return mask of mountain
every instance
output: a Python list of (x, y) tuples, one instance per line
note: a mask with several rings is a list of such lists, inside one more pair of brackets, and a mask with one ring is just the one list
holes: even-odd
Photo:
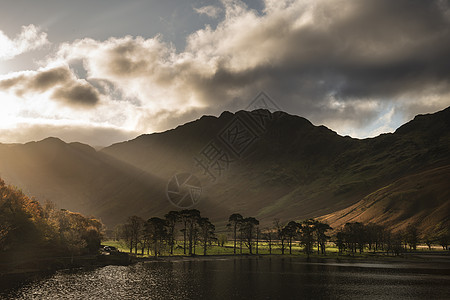
[[(202, 186), (201, 195), (196, 207), (220, 226), (225, 225), (228, 215), (237, 212), (260, 219), (263, 226), (269, 225), (275, 217), (283, 221), (325, 216), (334, 224), (343, 211), (361, 203), (365, 205), (380, 198), (374, 194), (381, 189), (396, 187), (395, 193), (406, 194), (410, 186), (402, 183), (412, 178), (427, 188), (417, 190), (409, 212), (401, 221), (405, 223), (419, 221), (427, 224), (424, 230), (446, 222), (447, 212), (430, 217), (435, 208), (448, 208), (447, 184), (431, 185), (418, 179), (429, 174), (438, 174), (440, 182), (446, 182), (446, 173), (433, 173), (450, 166), (450, 107), (434, 114), (421, 115), (401, 127), (394, 133), (362, 140), (342, 136), (323, 126), (315, 126), (305, 119), (282, 112), (254, 111), (224, 112), (219, 117), (207, 116), (165, 132), (145, 135), (96, 151), (89, 146), (76, 143), (68, 144), (53, 138), (22, 145), (0, 145), (0, 176), (10, 183), (21, 187), (41, 201), (49, 199), (68, 209), (98, 216), (110, 227), (124, 221), (126, 217), (135, 214), (147, 217), (155, 215), (161, 216), (166, 212), (177, 208), (169, 203), (166, 193), (167, 189), (171, 190), (175, 181), (170, 181), (176, 173), (193, 174)], [(427, 203), (424, 195), (435, 190), (439, 194), (436, 201)], [(398, 208), (409, 207), (407, 196)], [(386, 216), (388, 225), (394, 224), (397, 219)], [(191, 187), (183, 191), (199, 193), (199, 190)], [(419, 203), (423, 202), (431, 206), (426, 211)], [(376, 210), (367, 221), (383, 210)]]
[[(241, 111), (235, 114), (225, 112), (218, 118), (207, 116), (164, 133), (141, 136), (134, 140), (110, 146), (102, 151), (120, 160), (162, 177), (170, 178), (175, 173), (188, 170), (201, 178), (207, 187), (202, 201), (212, 203), (221, 213), (218, 217), (223, 219), (228, 213), (239, 212), (248, 215), (253, 215), (269, 223), (273, 218), (290, 219), (300, 219), (320, 216), (349, 207), (375, 191), (405, 177), (450, 164), (450, 108), (434, 114), (420, 115), (401, 127), (394, 134), (384, 134), (375, 138), (359, 140), (341, 136), (323, 126), (314, 126), (306, 119), (280, 112), (272, 113), (266, 120), (265, 128), (246, 155), (238, 157), (223, 174), (218, 182), (210, 183), (199, 168), (193, 167), (195, 158), (209, 142), (219, 140), (220, 133), (236, 120), (249, 120), (262, 111), (249, 112)], [(149, 161), (149, 157), (156, 158), (156, 162)]]
[(72, 143), (68, 144), (56, 138), (48, 138), (39, 142), (32, 142), (25, 144), (0, 145), (0, 175), (6, 182), (20, 187), (27, 194), (34, 195), (41, 203), (49, 199), (60, 207), (85, 214), (101, 217), (104, 222), (110, 225), (125, 219), (124, 214), (132, 214), (140, 210), (144, 213), (162, 211), (162, 207), (148, 195), (157, 195), (161, 191), (157, 188), (163, 183), (158, 177), (139, 170), (96, 151), (89, 146), (78, 143)]

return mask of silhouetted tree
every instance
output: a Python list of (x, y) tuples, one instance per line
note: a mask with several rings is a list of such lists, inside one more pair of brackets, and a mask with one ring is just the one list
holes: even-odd
[(309, 257), (312, 252), (314, 241), (315, 221), (312, 219), (308, 219), (310, 220), (306, 220), (301, 223), (300, 232), (300, 239), (301, 243), (304, 247), (304, 251), (307, 255)]
[[(193, 248), (196, 241), (197, 229), (198, 221), (200, 218), (200, 212), (196, 209), (188, 209), (190, 210), (185, 210), (181, 211), (182, 219), (184, 219), (185, 225), (185, 229), (184, 233), (186, 237), (187, 233), (188, 241), (188, 247), (189, 251), (188, 254), (191, 255), (193, 254)], [(186, 244), (186, 238), (185, 239), (185, 246)]]
[(338, 248), (339, 253), (342, 254), (346, 247), (345, 246), (345, 233), (341, 230), (337, 232), (336, 237), (336, 241), (335, 243)]
[(283, 233), (283, 237), (284, 235), (287, 239), (289, 250), (289, 254), (292, 254), (292, 243), (293, 239), (297, 236), (299, 227), (301, 226), (296, 222), (294, 221), (291, 221), (282, 229)]
[(207, 247), (209, 243), (213, 240), (215, 235), (214, 236), (215, 227), (209, 220), (208, 218), (203, 217), (198, 220), (198, 221), (200, 229), (202, 241), (203, 241), (203, 255), (206, 255), (207, 251)]
[(180, 211), (179, 216), (180, 214), (180, 219), (183, 225), (183, 227), (181, 230), (183, 234), (183, 254), (186, 255), (187, 245), (187, 231), (188, 231), (187, 227), (190, 214), (189, 210), (185, 210), (187, 209)]
[(269, 254), (272, 254), (272, 246), (275, 233), (273, 228), (271, 228), (267, 227), (263, 229), (262, 236), (264, 240), (265, 240), (268, 246), (269, 250)]
[(255, 242), (256, 246), (256, 254), (259, 254), (259, 245), (260, 235), (260, 231), (259, 226), (256, 226), (256, 244)]
[(346, 239), (347, 248), (351, 249), (352, 253), (355, 253), (358, 248), (361, 254), (362, 253), (364, 248), (365, 242), (365, 237), (366, 233), (365, 231), (365, 227), (362, 223), (358, 222), (353, 222), (351, 223), (346, 223), (344, 227), (344, 231)]
[(231, 215), (230, 215), (227, 226), (227, 227), (231, 228), (231, 229), (233, 233), (233, 238), (234, 242), (233, 253), (236, 254), (236, 246), (237, 236), (237, 232), (241, 223), (243, 219), (242, 215), (238, 214), (239, 213), (235, 213)]
[(435, 239), (435, 237), (431, 236), (426, 236), (424, 239), (424, 241), (430, 251), (433, 249), (431, 248), (433, 243), (434, 243)]
[(449, 232), (443, 232), (437, 236), (437, 240), (440, 246), (441, 245), (443, 249), (444, 250), (449, 250), (449, 247), (448, 247), (450, 239), (450, 235)]
[(170, 253), (172, 256), (174, 247), (175, 241), (175, 232), (176, 224), (180, 221), (181, 217), (179, 212), (177, 211), (169, 211), (165, 216), (166, 221), (168, 230), (168, 241), (170, 249)]
[(245, 243), (249, 250), (249, 254), (253, 254), (252, 250), (253, 246), (253, 240), (255, 236), (256, 232), (256, 229), (259, 224), (259, 221), (253, 217), (246, 217), (248, 218), (244, 218), (241, 222), (241, 231), (243, 232), (244, 240), (245, 238)]
[(124, 230), (123, 232), (125, 240), (129, 242), (128, 243), (130, 248), (130, 253), (132, 253), (134, 246), (135, 254), (137, 254), (138, 244), (143, 233), (144, 221), (143, 219), (137, 216), (132, 216), (127, 219), (127, 221), (124, 225)]
[(417, 245), (419, 237), (417, 227), (411, 224), (407, 226), (405, 233), (405, 238), (407, 243), (409, 244), (410, 250), (416, 250)]
[(161, 250), (163, 243), (163, 241), (167, 235), (167, 226), (166, 228), (167, 223), (166, 220), (156, 217), (151, 217), (145, 224), (145, 232), (147, 236), (149, 236), (153, 246), (153, 253), (156, 258), (161, 251)]
[(284, 226), (281, 224), (279, 219), (274, 219), (273, 223), (276, 230), (277, 236), (277, 238), (280, 243), (281, 254), (284, 255), (285, 253), (285, 247), (286, 233), (284, 229)]
[(316, 234), (317, 240), (318, 254), (321, 254), (326, 255), (326, 243), (327, 241), (330, 237), (326, 235), (327, 230), (332, 230), (332, 229), (328, 224), (320, 222), (321, 221), (316, 221), (314, 225), (314, 227)]
[(403, 250), (402, 233), (399, 232), (391, 234), (390, 245), (391, 251), (392, 251), (394, 255), (401, 255), (399, 254), (403, 252)]

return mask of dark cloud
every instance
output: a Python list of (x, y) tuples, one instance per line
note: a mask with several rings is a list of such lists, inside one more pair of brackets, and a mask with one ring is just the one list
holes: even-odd
[(32, 77), (27, 85), (27, 88), (38, 91), (44, 91), (49, 89), (57, 85), (64, 84), (68, 82), (72, 79), (72, 75), (71, 71), (67, 68), (63, 67), (58, 67), (60, 68), (56, 68), (39, 72), (33, 77)]
[[(363, 128), (378, 119), (380, 112), (394, 106), (409, 118), (409, 111), (421, 106), (436, 109), (450, 105), (450, 58), (450, 18), (449, 1), (370, 0), (364, 1), (334, 0), (302, 1), (265, 0), (266, 8), (262, 14), (249, 9), (240, 1), (224, 1), (225, 19), (214, 29), (207, 27), (188, 36), (186, 50), (178, 52), (158, 38), (148, 39), (127, 37), (101, 42), (85, 39), (62, 49), (63, 58), (84, 60), (91, 77), (104, 79), (113, 83), (126, 94), (140, 99), (142, 103), (152, 102), (167, 119), (157, 118), (157, 127), (163, 124), (172, 127), (181, 122), (170, 116), (191, 112), (219, 114), (221, 110), (232, 109), (237, 106), (233, 99), (242, 99), (242, 109), (259, 90), (269, 91), (285, 110), (313, 119), (318, 123), (332, 124), (339, 127), (339, 123)], [(434, 96), (434, 102), (426, 104), (430, 94)]]
[(53, 98), (63, 100), (71, 104), (78, 105), (88, 106), (96, 104), (99, 100), (99, 94), (95, 88), (90, 85), (86, 83), (81, 82), (77, 82), (77, 83), (70, 86), (63, 86), (59, 87), (55, 90), (53, 94)]
[(22, 97), (26, 94), (40, 93), (44, 93), (48, 91), (52, 91), (52, 99), (61, 100), (70, 105), (78, 106), (80, 105), (87, 106), (91, 106), (95, 104), (99, 101), (99, 93), (94, 87), (84, 80), (77, 79), (71, 70), (66, 65), (52, 68), (43, 69), (36, 71), (22, 72), (10, 78), (0, 80), (0, 90), (13, 90), (17, 95)]
[[(450, 20), (449, 1), (375, 1), (318, 1), (315, 8), (308, 8), (313, 21), (303, 26), (296, 27), (292, 25), (295, 20), (271, 18), (270, 13), (265, 16), (265, 30), (259, 34), (249, 35), (244, 45), (252, 50), (248, 59), (261, 56), (259, 63), (251, 67), (237, 70), (235, 66), (231, 68), (225, 64), (215, 72), (214, 76), (202, 82), (206, 90), (220, 91), (248, 87), (255, 89), (262, 86), (277, 98), (287, 110), (310, 117), (323, 122), (330, 118), (353, 119), (358, 127), (373, 121), (386, 102), (406, 109), (410, 105), (417, 108), (417, 103), (426, 102), (430, 93), (437, 97), (436, 103), (426, 105), (438, 109), (450, 105), (450, 34)], [(277, 43), (277, 49), (273, 51), (266, 44)], [(377, 109), (370, 106), (372, 101), (380, 102)], [(259, 29), (250, 26), (248, 30), (258, 33)], [(237, 51), (249, 51), (238, 46)], [(246, 33), (233, 32), (237, 35)], [(290, 15), (286, 9), (285, 16)], [(214, 99), (213, 92), (209, 96)], [(367, 104), (365, 110), (364, 100)]]

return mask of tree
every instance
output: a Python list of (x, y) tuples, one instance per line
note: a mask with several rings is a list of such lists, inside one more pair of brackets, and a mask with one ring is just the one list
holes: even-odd
[(0, 178), (0, 261), (9, 256), (4, 254), (14, 251), (15, 255), (28, 255), (32, 252), (34, 257), (44, 256), (50, 253), (54, 256), (71, 254), (72, 260), (74, 255), (97, 252), (99, 247), (103, 232), (103, 226), (101, 222), (93, 218), (88, 218), (78, 213), (74, 213), (63, 209), (56, 209), (55, 205), (48, 201), (41, 205), (34, 199), (28, 197), (16, 188), (7, 185)]
[(93, 225), (86, 228), (84, 232), (82, 233), (82, 237), (85, 241), (86, 243), (86, 247), (90, 253), (96, 253), (100, 247), (102, 238), (102, 233), (101, 226), (97, 226)]
[(221, 245), (219, 246), (224, 247), (224, 244), (228, 242), (228, 239), (226, 234), (220, 234), (218, 237), (218, 245)]
[(233, 235), (234, 244), (233, 251), (235, 255), (236, 253), (236, 245), (237, 235), (237, 231), (243, 219), (242, 215), (238, 214), (239, 213), (235, 213), (231, 215), (230, 215), (227, 226), (232, 229)]
[(143, 219), (137, 216), (132, 216), (127, 219), (127, 221), (124, 225), (123, 231), (124, 239), (127, 241), (130, 248), (130, 253), (132, 253), (134, 247), (135, 253), (136, 254), (137, 254), (138, 244), (142, 235), (144, 224), (145, 223)]
[(258, 225), (256, 227), (256, 254), (259, 254), (259, 247), (260, 233), (260, 229)]
[(440, 246), (441, 245), (444, 251), (449, 249), (448, 245), (449, 245), (450, 238), (450, 234), (447, 232), (443, 232), (437, 236), (437, 240)]
[(301, 223), (300, 232), (300, 239), (301, 243), (304, 247), (304, 251), (307, 255), (309, 257), (312, 252), (314, 241), (315, 221), (312, 219), (308, 219), (310, 220), (306, 220)]
[(434, 237), (430, 236), (426, 236), (424, 239), (424, 241), (430, 251), (433, 249), (431, 248), (433, 243), (434, 243), (435, 239)]
[(403, 252), (402, 241), (402, 234), (399, 232), (396, 233), (391, 235), (390, 242), (390, 248), (394, 255), (399, 255)]
[(410, 250), (416, 250), (419, 237), (417, 227), (411, 224), (407, 226), (405, 233), (405, 238), (407, 243), (409, 244)]
[(293, 240), (297, 235), (299, 227), (299, 225), (298, 223), (294, 221), (290, 221), (282, 230), (285, 237), (287, 237), (289, 250), (289, 254), (292, 254), (292, 242)]
[(279, 219), (274, 219), (273, 223), (276, 230), (277, 236), (278, 241), (279, 240), (281, 249), (281, 253), (283, 256), (285, 252), (285, 248), (286, 232), (282, 229), (284, 228)]
[(184, 245), (183, 249), (185, 256), (188, 248), (188, 254), (191, 255), (193, 254), (193, 247), (195, 247), (197, 226), (198, 219), (200, 218), (200, 212), (196, 209), (187, 209), (180, 211), (180, 218), (184, 228), (180, 230), (183, 232), (183, 237)]
[(188, 255), (193, 255), (193, 250), (195, 246), (197, 238), (197, 229), (198, 221), (200, 218), (200, 212), (196, 209), (187, 209), (180, 211), (180, 219), (184, 227), (180, 230), (183, 232), (183, 249), (185, 256), (188, 249)]
[(341, 230), (337, 232), (336, 237), (336, 241), (335, 243), (338, 248), (339, 253), (342, 254), (345, 249), (345, 233)]
[(204, 253), (202, 253), (206, 256), (208, 243), (213, 240), (215, 235), (214, 236), (215, 227), (209, 220), (208, 218), (201, 217), (198, 221), (200, 229), (202, 241), (203, 241), (203, 247)]
[(86, 243), (81, 237), (80, 233), (73, 229), (69, 229), (71, 230), (64, 231), (62, 237), (63, 235), (63, 241), (66, 246), (68, 251), (71, 255), (71, 263), (73, 263), (74, 259), (74, 255), (78, 255), (81, 254), (82, 249), (86, 247)]
[(168, 236), (170, 249), (170, 253), (172, 256), (175, 242), (175, 231), (176, 225), (180, 220), (181, 217), (179, 212), (177, 211), (171, 211), (165, 215), (165, 217), (168, 229)]
[(3, 249), (6, 238), (7, 237), (10, 230), (10, 225), (5, 222), (4, 224), (0, 224), (0, 252)]
[(149, 219), (148, 219), (145, 225), (145, 234), (149, 236), (150, 239), (153, 246), (153, 253), (155, 257), (157, 257), (159, 253), (160, 254), (163, 243), (164, 238), (167, 236), (166, 220), (157, 217), (153, 217)]
[(355, 253), (358, 248), (361, 254), (362, 253), (364, 248), (366, 237), (366, 232), (365, 227), (362, 223), (358, 222), (354, 222), (350, 223), (346, 223), (343, 230), (345, 234), (346, 246), (351, 249), (352, 253)]
[(327, 241), (330, 237), (326, 235), (327, 230), (332, 230), (332, 229), (328, 224), (320, 222), (321, 221), (316, 221), (314, 228), (316, 233), (318, 250), (318, 254), (321, 254), (326, 255), (326, 243)]
[(259, 225), (259, 221), (253, 217), (247, 217), (249, 218), (244, 218), (241, 222), (241, 230), (243, 234), (245, 241), (246, 246), (248, 247), (250, 255), (254, 253), (252, 251), (253, 247), (253, 240), (255, 236), (256, 231), (256, 227)]
[(262, 234), (263, 238), (267, 243), (269, 250), (269, 254), (272, 254), (272, 249), (273, 239), (275, 234), (273, 229), (271, 228), (266, 228), (268, 227), (264, 228)]
[(187, 227), (189, 216), (190, 215), (189, 210), (185, 209), (185, 210), (180, 211), (179, 215), (180, 217), (180, 219), (183, 225), (183, 227), (181, 230), (183, 234), (183, 254), (186, 255), (187, 245)]

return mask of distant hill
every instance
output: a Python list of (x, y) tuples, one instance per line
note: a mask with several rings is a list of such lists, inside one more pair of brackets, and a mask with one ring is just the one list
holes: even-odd
[[(276, 218), (287, 220), (323, 216), (341, 211), (368, 199), (373, 193), (398, 181), (450, 166), (450, 107), (434, 114), (421, 115), (401, 127), (394, 133), (363, 140), (343, 137), (323, 126), (315, 126), (306, 119), (281, 112), (270, 113), (262, 110), (251, 112), (242, 111), (235, 113), (224, 112), (220, 117), (207, 116), (165, 132), (139, 136), (133, 140), (116, 144), (97, 152), (88, 146), (80, 144), (68, 144), (55, 139), (21, 145), (0, 145), (0, 175), (10, 182), (37, 196), (40, 200), (48, 198), (69, 209), (99, 216), (110, 227), (134, 213), (146, 217), (162, 214), (176, 208), (169, 203), (165, 194), (169, 179), (176, 173), (189, 172), (198, 177), (204, 190), (196, 208), (222, 226), (230, 214), (235, 212), (259, 218), (264, 226)], [(221, 151), (221, 175), (210, 165), (217, 178), (215, 182), (195, 161), (212, 155), (212, 145)], [(431, 203), (427, 212), (448, 202), (445, 184), (433, 186), (439, 190), (439, 201)], [(422, 205), (413, 205), (408, 217), (402, 223), (424, 220)], [(443, 221), (445, 214), (432, 219), (427, 228)], [(235, 138), (236, 145), (226, 144), (230, 138)], [(429, 193), (430, 189), (419, 189), (417, 193)], [(399, 185), (399, 189), (407, 189), (407, 185)], [(247, 129), (247, 135), (238, 136)], [(422, 213), (423, 219), (415, 218)]]

